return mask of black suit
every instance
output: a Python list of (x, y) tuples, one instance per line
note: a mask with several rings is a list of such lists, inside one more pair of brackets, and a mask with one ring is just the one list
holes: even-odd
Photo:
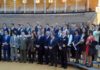
[(64, 68), (68, 67), (67, 66), (67, 50), (68, 38), (66, 35), (65, 37), (61, 37), (61, 41), (60, 48), (61, 46), (60, 52), (61, 62), (61, 66)]
[(45, 36), (44, 39), (44, 51), (45, 63), (48, 64), (49, 62), (49, 47), (50, 35), (49, 37)]
[(44, 36), (39, 37), (41, 38), (37, 37), (36, 38), (35, 45), (39, 45), (39, 47), (36, 47), (36, 50), (38, 54), (38, 63), (41, 64), (43, 63), (43, 59), (44, 49)]
[[(53, 65), (57, 66), (57, 49), (56, 44), (57, 46), (57, 41), (55, 37), (54, 39), (50, 39), (49, 44), (49, 55), (50, 59), (49, 57), (51, 65)], [(51, 48), (51, 49), (50, 50), (50, 48)]]

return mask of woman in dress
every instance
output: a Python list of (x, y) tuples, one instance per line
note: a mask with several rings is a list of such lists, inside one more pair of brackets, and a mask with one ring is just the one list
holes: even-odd
[[(94, 41), (95, 43), (95, 37), (94, 39), (93, 32), (91, 31), (89, 31), (89, 35), (86, 41), (86, 55), (88, 62), (87, 66), (90, 67), (92, 66), (92, 60), (93, 58), (92, 57), (95, 53), (95, 48), (93, 47), (95, 47), (93, 43)], [(85, 60), (86, 62), (86, 59)]]

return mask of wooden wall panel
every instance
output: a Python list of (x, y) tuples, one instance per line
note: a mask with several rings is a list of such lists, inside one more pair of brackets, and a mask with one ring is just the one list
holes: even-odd
[[(95, 10), (96, 6), (97, 6), (98, 0), (90, 0), (90, 8), (93, 10)], [(70, 9), (71, 6), (75, 6), (75, 0), (67, 0), (67, 4)], [(57, 0), (57, 8), (61, 8), (64, 7), (64, 2), (63, 4), (62, 0)], [(26, 0), (28, 1), (27, 4), (28, 9), (29, 8), (33, 8), (34, 5), (32, 4), (34, 4), (33, 0)], [(7, 0), (7, 8), (13, 8), (13, 0)], [(17, 6), (16, 4), (17, 8), (19, 8), (23, 7), (22, 0), (16, 0), (17, 2), (16, 1)], [(38, 9), (39, 8), (43, 8), (44, 7), (44, 3), (43, 0), (39, 0), (42, 2), (36, 5)], [(78, 5), (81, 6), (85, 6), (86, 4), (86, 0), (79, 0), (79, 1)], [(46, 5), (48, 9), (49, 7), (52, 8), (54, 7), (54, 3), (52, 4), (48, 3), (48, 0), (47, 1)], [(4, 5), (3, 1), (4, 0), (0, 0), (0, 7), (3, 8), (3, 3)]]

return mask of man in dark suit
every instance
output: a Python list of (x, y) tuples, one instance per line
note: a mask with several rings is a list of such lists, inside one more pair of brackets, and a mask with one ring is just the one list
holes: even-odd
[(61, 36), (59, 48), (60, 52), (61, 60), (61, 65), (63, 68), (67, 68), (67, 50), (68, 38), (64, 32), (63, 32), (62, 36)]
[(10, 34), (13, 35), (11, 34), (16, 32), (17, 34), (17, 29), (14, 24), (15, 23), (11, 23)]
[(53, 34), (49, 37), (51, 37), (49, 43), (49, 53), (50, 61), (50, 65), (53, 66), (53, 65), (57, 66), (57, 49), (56, 44), (57, 46), (57, 40)]
[(4, 55), (3, 60), (5, 61), (9, 61), (10, 59), (10, 37), (8, 32), (6, 30), (4, 33), (2, 47), (3, 45), (3, 57)]
[(41, 34), (40, 30), (37, 34), (36, 41), (35, 42), (36, 48), (38, 55), (38, 62), (39, 64), (43, 64), (43, 59), (44, 47), (44, 36), (42, 32)]
[(49, 24), (46, 24), (46, 27), (44, 29), (44, 33), (47, 33), (45, 32), (50, 31), (50, 27)]
[(22, 25), (20, 24), (18, 24), (17, 31), (17, 35), (21, 35)]
[(44, 51), (45, 63), (48, 64), (49, 62), (49, 45), (50, 37), (50, 33), (51, 32), (47, 31), (44, 39)]
[(3, 23), (3, 29), (2, 27), (3, 31), (5, 31), (9, 32), (9, 28), (7, 27), (6, 23)]
[(36, 35), (40, 29), (40, 25), (38, 24), (36, 24), (35, 29)]

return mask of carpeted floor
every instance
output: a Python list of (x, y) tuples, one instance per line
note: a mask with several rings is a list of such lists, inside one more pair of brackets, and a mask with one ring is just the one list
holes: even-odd
[(72, 67), (68, 67), (67, 69), (63, 69), (59, 67), (54, 67), (46, 65), (40, 65), (35, 63), (31, 64), (27, 63), (21, 63), (15, 62), (17, 63), (13, 62), (0, 62), (0, 70), (79, 70), (79, 69)]

